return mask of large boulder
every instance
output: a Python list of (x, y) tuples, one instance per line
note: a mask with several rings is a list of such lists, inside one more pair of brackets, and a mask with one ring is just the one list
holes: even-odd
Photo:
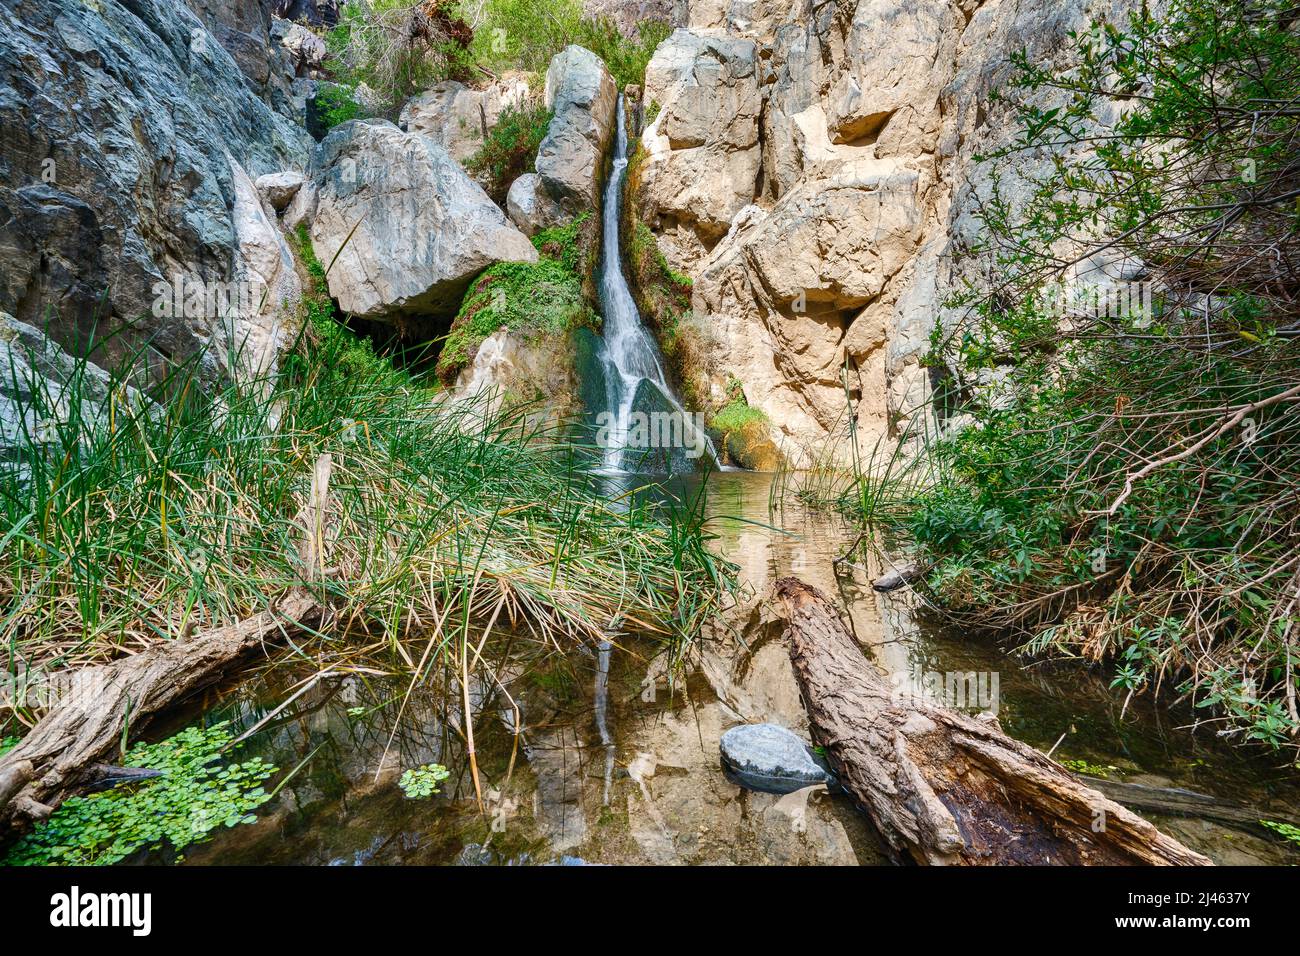
[(762, 107), (756, 60), (757, 47), (752, 40), (700, 34), (678, 29), (658, 47), (647, 68), (644, 98), (648, 115), (654, 116), (641, 137), (645, 155), (637, 170), (641, 215), (661, 237), (665, 253), (676, 268), (686, 269), (705, 256), (726, 234), (736, 214), (753, 201), (760, 167), (759, 119)]
[(398, 125), (406, 131), (427, 136), (444, 148), (455, 160), (463, 164), (480, 150), (488, 134), (497, 124), (505, 109), (522, 106), (530, 95), (529, 85), (523, 78), (503, 80), (477, 90), (455, 81), (444, 81), (408, 101), (401, 111)]
[(310, 234), (315, 253), (323, 263), (333, 263), (328, 274), (329, 291), (343, 311), (365, 319), (394, 320), (404, 316), (444, 317), (455, 313), (471, 280), (486, 267), (498, 261), (537, 262), (538, 254), (529, 240), (508, 222), (504, 214), (442, 147), (423, 135), (404, 132), (387, 121), (351, 121), (333, 129), (313, 154), (311, 168), (316, 207)]
[[(237, 265), (236, 174), (228, 156), (252, 176), (304, 165), (311, 139), (257, 96), (229, 52), (184, 5), (156, 0), (89, 4), (76, 0), (9, 0), (0, 7), (0, 294), (0, 309), (41, 328), (69, 349), (84, 348), (93, 330), (107, 343), (99, 361), (134, 352), (147, 340), (155, 360), (184, 359), (209, 346), (219, 328), (218, 316), (205, 310), (193, 315), (158, 314), (156, 287), (179, 277), (208, 285), (235, 281)], [(218, 372), (223, 356), (213, 351), (204, 358), (207, 371)]]
[(705, 395), (722, 393), (729, 377), (741, 381), (749, 404), (767, 414), (783, 452), (796, 461), (843, 419), (845, 355), (855, 364), (855, 399), (873, 427), (885, 418), (886, 382), (881, 348), (888, 308), (880, 312), (883, 293), (912, 260), (922, 225), (917, 172), (893, 160), (861, 160), (838, 167), (832, 175), (802, 181), (768, 213), (751, 206), (701, 267), (694, 285), (692, 308), (698, 316), (708, 317), (721, 361), (696, 371), (695, 392)]
[(554, 115), (539, 149), (535, 168), (541, 183), (551, 197), (572, 215), (598, 206), (604, 159), (614, 131), (618, 92), (616, 82), (601, 59), (588, 50), (572, 44), (552, 59), (546, 75), (545, 102)]

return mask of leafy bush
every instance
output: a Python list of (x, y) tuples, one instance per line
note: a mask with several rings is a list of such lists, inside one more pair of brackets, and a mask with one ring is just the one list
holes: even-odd
[(160, 743), (135, 745), (125, 756), (125, 765), (161, 771), (161, 776), (88, 796), (68, 798), (47, 821), (19, 839), (9, 850), (3, 862), (8, 865), (106, 865), (117, 863), (143, 848), (159, 849), (167, 844), (177, 852), (206, 839), (216, 829), (255, 821), (254, 810), (271, 798), (262, 785), (277, 769), (256, 758), (241, 764), (220, 764), (220, 757), (233, 740), (224, 722), (207, 728), (192, 727)]
[(478, 24), (471, 52), (476, 62), (493, 70), (516, 69), (538, 73), (546, 70), (552, 57), (573, 43), (591, 50), (604, 60), (620, 86), (643, 83), (645, 70), (654, 50), (670, 32), (668, 25), (658, 21), (645, 21), (638, 25), (638, 35), (632, 38), (624, 37), (611, 19), (584, 17), (581, 0), (549, 0), (545, 4), (533, 0), (470, 0), (465, 5), (468, 17)]
[[(915, 467), (876, 464), (860, 476), (852, 497), (865, 514), (912, 539), (932, 564), (929, 585), (959, 621), (1016, 636), (1031, 653), (1054, 651), (1114, 662), (1114, 685), (1128, 691), (1175, 686), (1227, 732), (1272, 745), (1293, 744), (1300, 727), (1294, 601), (1300, 582), (1300, 341), (1300, 283), (1284, 263), (1299, 261), (1300, 43), (1284, 0), (1178, 0), (1157, 15), (1144, 6), (1124, 26), (1102, 23), (1077, 36), (1077, 70), (1030, 63), (1022, 54), (1011, 90), (1022, 126), (1017, 142), (987, 156), (993, 192), (982, 208), (985, 241), (965, 257), (972, 287), (950, 304), (965, 310), (959, 323), (936, 330), (929, 364), (949, 374), (948, 394), (970, 425), (928, 445)], [(1105, 278), (1073, 267), (1102, 255), (1121, 262), (1151, 291), (1116, 309), (1088, 289)], [(1126, 103), (1113, 129), (1098, 128), (1096, 117)], [(1048, 158), (1046, 174), (1035, 176), (1025, 153)], [(1004, 189), (1006, 178), (1029, 179), (1029, 188)]]
[(474, 37), (472, 29), (456, 12), (456, 0), (358, 0), (343, 7), (339, 24), (326, 37), (331, 66), (340, 78), (340, 82), (354, 91), (357, 85), (364, 82), (386, 101), (394, 114), (409, 97), (443, 79), (466, 77), (470, 66), (469, 50)]
[(486, 191), (498, 205), (504, 206), (509, 187), (519, 176), (533, 171), (537, 153), (554, 114), (539, 101), (506, 108), (476, 154), (466, 161), (465, 168), (472, 173), (483, 173), (487, 180)]

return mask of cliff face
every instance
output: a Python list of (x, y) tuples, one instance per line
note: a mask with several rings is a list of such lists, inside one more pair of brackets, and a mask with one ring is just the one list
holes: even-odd
[[(852, 399), (864, 451), (882, 434), (897, 435), (905, 420), (929, 399), (929, 373), (917, 363), (949, 297), (962, 286), (960, 255), (980, 229), (976, 214), (992, 183), (976, 156), (1009, 143), (1016, 133), (1010, 108), (992, 99), (1012, 74), (1012, 52), (1050, 59), (1075, 48), (1068, 35), (1098, 15), (1120, 16), (1123, 0), (691, 0), (688, 23), (659, 48), (646, 76), (647, 117), (638, 206), (672, 265), (695, 277), (690, 332), (705, 346), (691, 351), (709, 360), (681, 371), (693, 392), (715, 408), (727, 400), (729, 382), (740, 381), (749, 404), (767, 413), (779, 444), (794, 460), (829, 448), (846, 451), (846, 394)], [(1027, 154), (1022, 170), (1037, 169), (1043, 158)]]
[[(287, 253), (249, 182), (258, 175), (304, 165), (311, 141), (304, 130), (270, 106), (255, 84), (273, 58), (265, 45), (271, 0), (212, 5), (211, 29), (185, 5), (167, 0), (8, 0), (0, 9), (0, 312), (48, 330), (60, 344), (82, 347), (90, 331), (122, 333), (98, 360), (107, 363), (150, 336), (153, 355), (164, 360), (190, 356), (225, 331), (215, 309), (174, 309), (171, 295), (160, 308), (158, 286), (182, 274), (198, 288), (257, 281), (273, 295), (292, 294), (292, 282), (279, 275)], [(233, 317), (262, 347), (275, 336), (269, 303)], [(238, 63), (216, 32), (241, 55)]]

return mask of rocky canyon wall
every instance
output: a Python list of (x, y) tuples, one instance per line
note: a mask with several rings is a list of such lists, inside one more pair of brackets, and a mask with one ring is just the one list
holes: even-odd
[[(920, 364), (934, 326), (946, 322), (946, 303), (967, 277), (961, 254), (978, 234), (980, 201), (991, 187), (988, 169), (975, 157), (1010, 143), (1015, 134), (1012, 108), (994, 99), (1013, 74), (1012, 52), (1050, 60), (1070, 55), (1072, 30), (1086, 29), (1093, 17), (1122, 15), (1125, 0), (692, 0), (687, 21), (657, 51), (645, 78), (646, 117), (637, 207), (672, 265), (695, 278), (689, 333), (699, 340), (689, 354), (706, 358), (678, 371), (714, 411), (741, 386), (748, 404), (767, 414), (774, 438), (790, 458), (803, 462), (830, 449), (846, 454), (851, 398), (864, 453), (881, 436), (895, 437), (931, 394), (930, 372)], [(1023, 171), (1045, 168), (1044, 158), (1025, 155)]]

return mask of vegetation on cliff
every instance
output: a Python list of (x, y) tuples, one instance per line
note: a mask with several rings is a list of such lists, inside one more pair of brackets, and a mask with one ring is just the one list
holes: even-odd
[[(370, 0), (344, 7), (340, 23), (326, 36), (333, 81), (322, 85), (317, 104), (325, 128), (376, 111), (395, 117), (407, 98), (442, 81), (455, 79), (471, 85), (510, 70), (543, 75), (553, 57), (572, 43), (588, 48), (604, 61), (620, 86), (643, 83), (646, 67), (656, 47), (671, 32), (667, 23), (654, 20), (641, 21), (634, 36), (625, 36), (610, 18), (586, 16), (581, 0), (421, 0)], [(503, 157), (494, 154), (485, 160), (493, 165)]]
[[(947, 609), (969, 623), (1016, 636), (1025, 649), (1114, 662), (1114, 686), (1127, 693), (1170, 690), (1193, 701), (1202, 719), (1241, 739), (1292, 747), (1299, 731), (1300, 593), (1300, 204), (1300, 47), (1289, 2), (1178, 0), (1158, 17), (1145, 7), (1123, 24), (1099, 24), (1078, 39), (1078, 69), (1067, 72), (1018, 60), (1019, 142), (988, 158), (994, 187), (983, 212), (987, 242), (966, 260), (982, 276), (960, 300), (962, 320), (935, 333), (931, 362), (948, 372), (941, 413), (961, 417), (910, 465), (905, 455), (873, 462), (849, 496), (868, 518), (913, 541), (929, 568), (928, 585)], [(1028, 188), (1006, 188), (1027, 154), (1052, 158)], [(1099, 130), (1094, 118), (1119, 105), (1115, 126)], [(1048, 91), (1061, 106), (1043, 106)]]
[(599, 318), (584, 291), (584, 283), (591, 270), (590, 261), (596, 240), (594, 218), (587, 212), (566, 225), (542, 231), (532, 239), (541, 256), (536, 264), (504, 262), (489, 267), (472, 283), (438, 357), (437, 374), (445, 384), (452, 385), (462, 369), (470, 363), (481, 342), (505, 326), (523, 342), (545, 335), (560, 347), (570, 331), (581, 326), (599, 327)]

